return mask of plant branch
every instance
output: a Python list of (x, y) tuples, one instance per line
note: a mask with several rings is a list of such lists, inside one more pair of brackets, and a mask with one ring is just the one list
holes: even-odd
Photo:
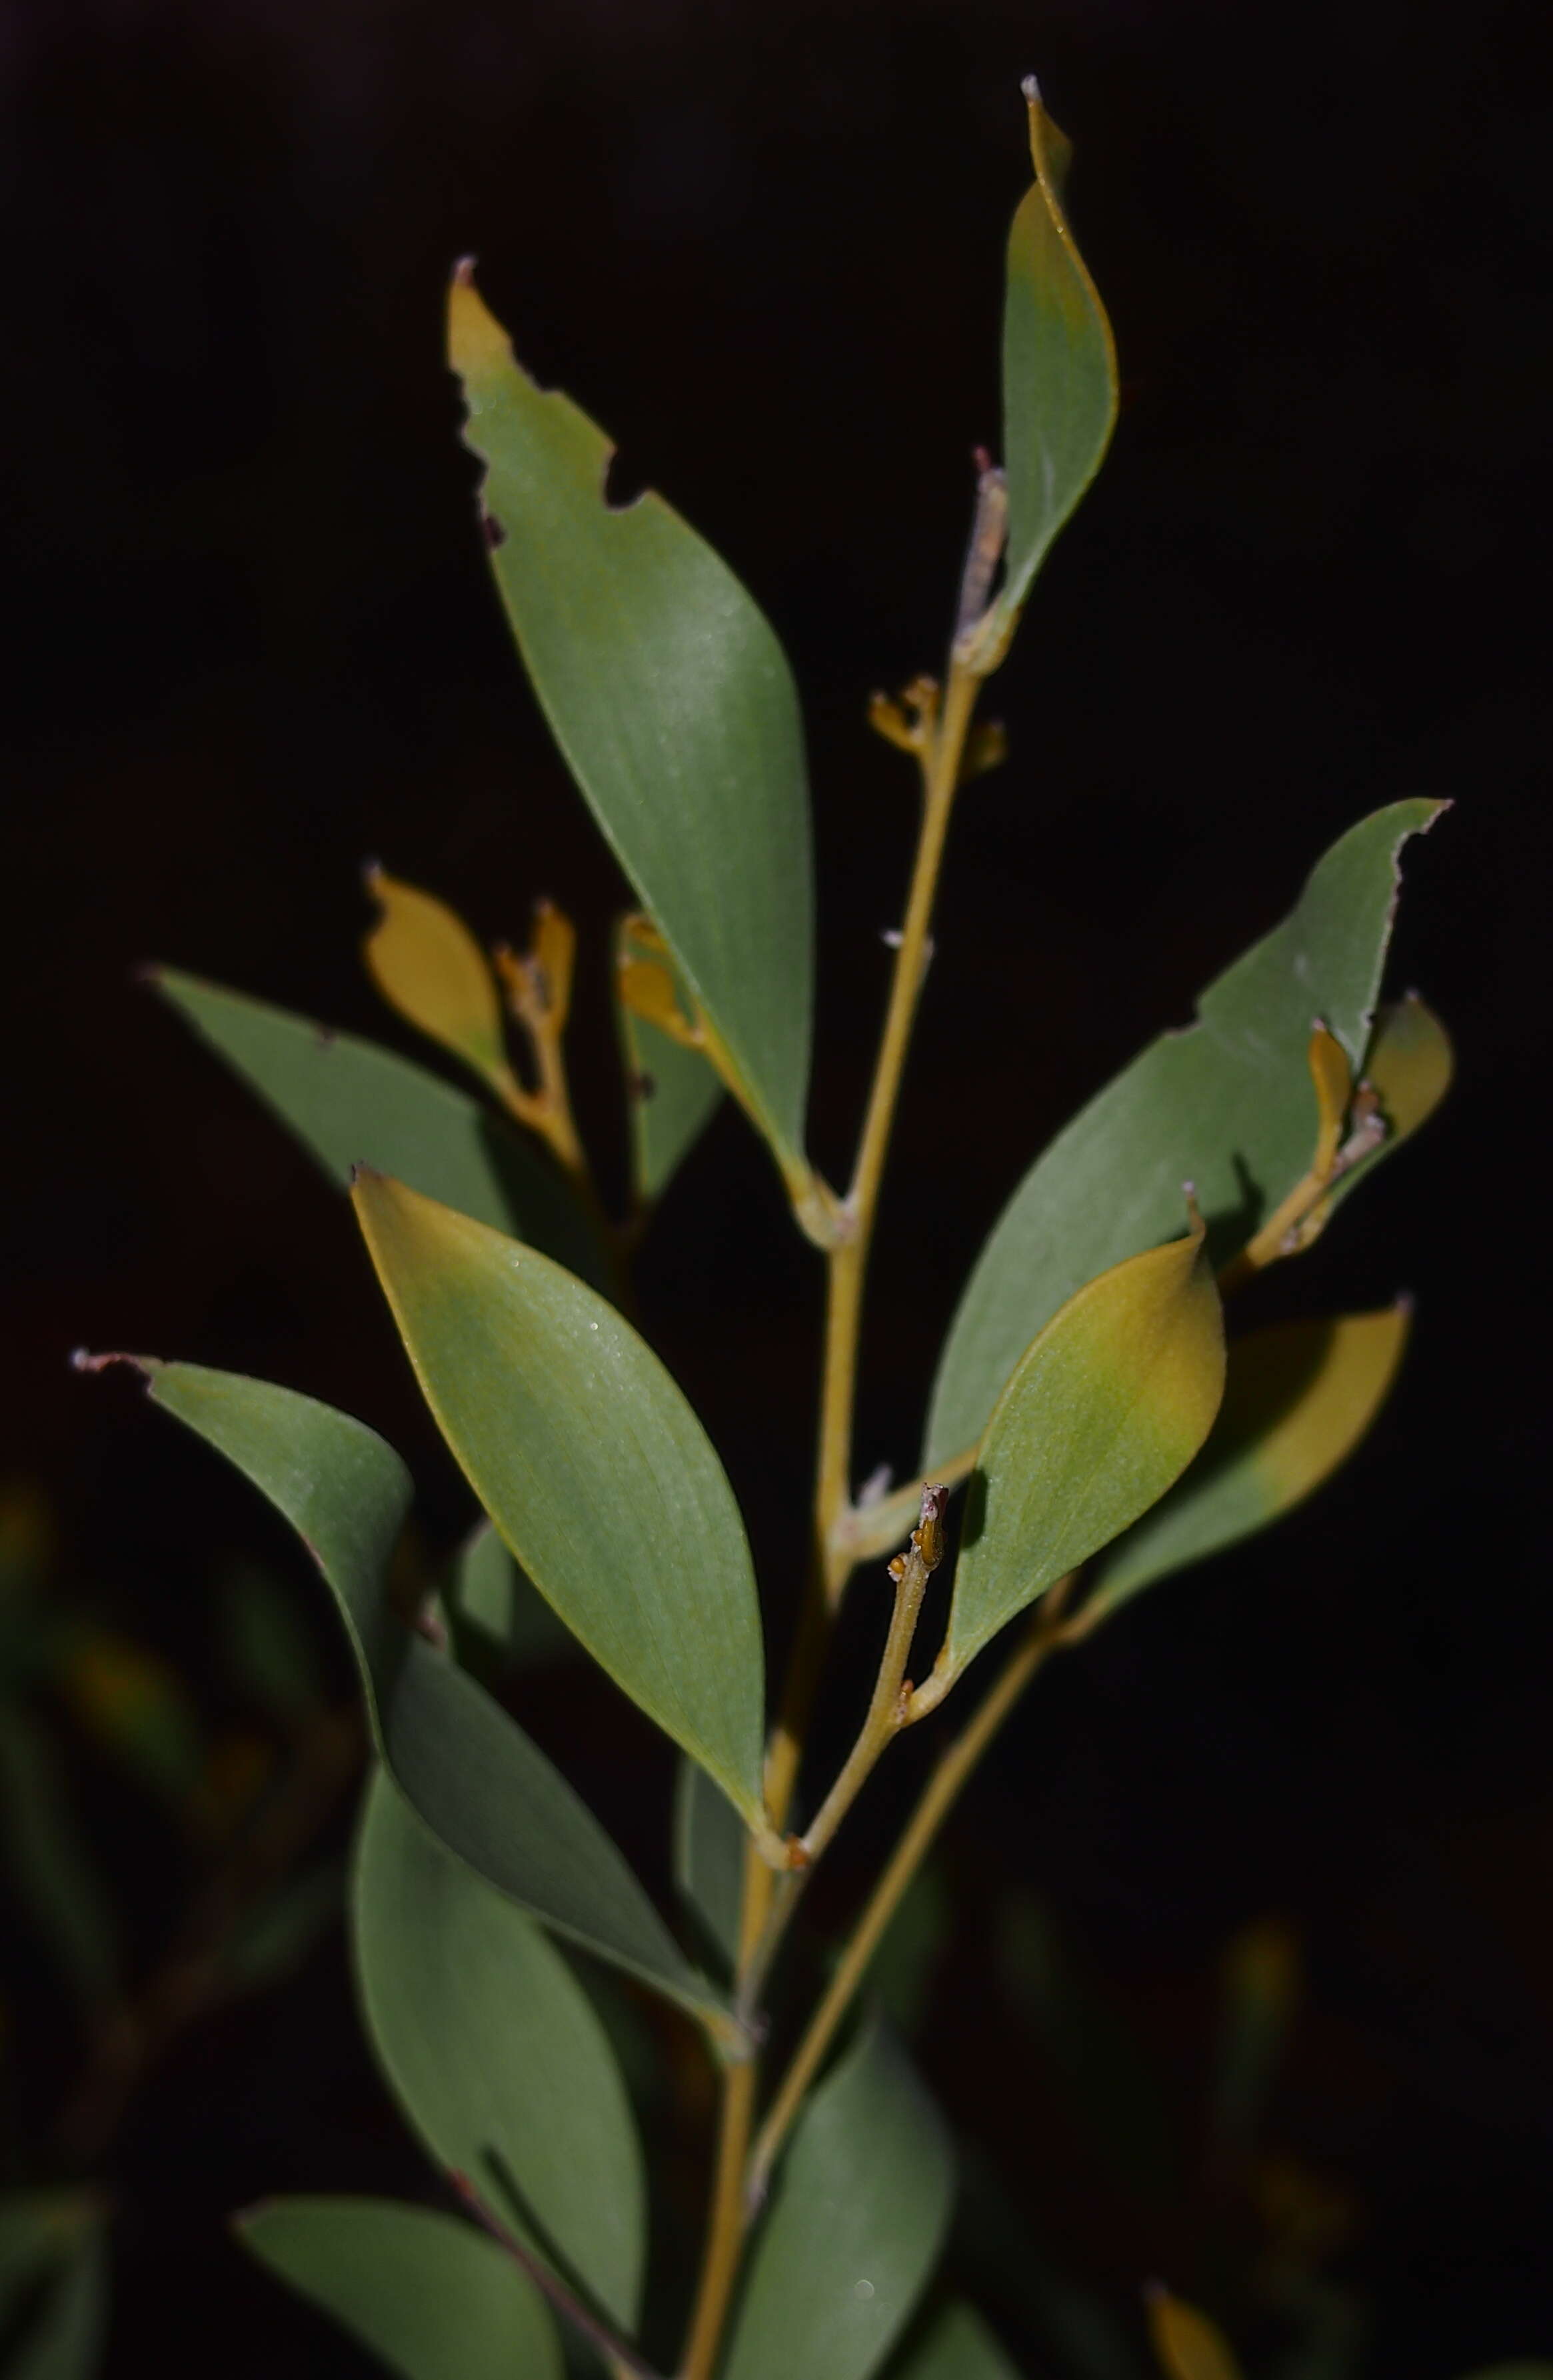
[(943, 1519), (949, 1490), (941, 1484), (928, 1484), (921, 1488), (919, 1525), (913, 1531), (908, 1550), (889, 1565), (896, 1595), (889, 1633), (867, 1714), (849, 1756), (801, 1841), (806, 1865), (812, 1866), (825, 1850), (884, 1749), (903, 1727), (911, 1688), (904, 1671), (928, 1584), (944, 1551)]
[[(906, 1536), (918, 1515), (920, 1490), (911, 1484), (871, 1503), (851, 1503), (831, 1530), (837, 1555), (844, 1555), (854, 1565), (888, 1551)], [(942, 1485), (949, 1492), (964, 1483), (974, 1467), (977, 1450), (974, 1445), (937, 1466)]]
[(1056, 1617), (1043, 1603), (990, 1692), (958, 1736), (941, 1755), (894, 1852), (878, 1881), (829, 1985), (808, 2024), (754, 2144), (745, 2187), (746, 2219), (762, 2204), (775, 2161), (889, 1924), (965, 1782), (1030, 1681), (1062, 1640)]
[[(765, 1766), (766, 1804), (777, 1830), (786, 1825), (831, 1622), (856, 1557), (833, 1534), (850, 1505), (854, 1417), (864, 1283), (888, 1145), (901, 1094), (910, 1035), (930, 953), (929, 927), (955, 794), (961, 782), (981, 676), (955, 652), (940, 713), (935, 691), (923, 684), (913, 691), (918, 728), (911, 733), (922, 771), (922, 816), (905, 915), (900, 932), (882, 1034), (851, 1185), (843, 1202), (825, 1201), (827, 1296), (816, 1488), (809, 1566), (789, 1671)], [(711, 2209), (681, 2380), (711, 2380), (737, 2271), (746, 2220), (744, 2170), (758, 2083), (758, 2062), (752, 2058), (725, 2069)], [(736, 1986), (739, 2006), (751, 2008), (799, 1893), (798, 1877), (779, 1885), (771, 1868), (752, 1850), (746, 1852)], [(984, 467), (958, 609), (956, 645), (970, 601), (983, 599), (1001, 548), (1006, 508), (1001, 476)], [(911, 1637), (898, 1594), (887, 1663), (902, 1630), (901, 1676)]]

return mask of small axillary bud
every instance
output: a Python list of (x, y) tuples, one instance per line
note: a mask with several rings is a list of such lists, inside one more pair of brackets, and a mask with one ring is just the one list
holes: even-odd
[(919, 1526), (912, 1534), (912, 1548), (929, 1574), (939, 1567), (945, 1550), (944, 1516), (947, 1509), (949, 1489), (944, 1483), (929, 1483), (923, 1486)]

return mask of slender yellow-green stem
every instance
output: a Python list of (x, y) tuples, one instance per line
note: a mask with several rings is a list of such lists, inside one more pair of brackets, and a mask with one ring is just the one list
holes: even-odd
[(928, 1583), (943, 1557), (942, 1524), (948, 1491), (941, 1484), (928, 1484), (921, 1490), (919, 1527), (913, 1531), (909, 1550), (890, 1564), (895, 1597), (889, 1634), (867, 1716), (852, 1751), (801, 1841), (806, 1865), (811, 1865), (825, 1850), (886, 1746), (904, 1725), (910, 1692), (905, 1669)]
[[(948, 831), (981, 677), (957, 657), (952, 660), (940, 713), (922, 716), (923, 806), (919, 839), (853, 1181), (843, 1203), (827, 1214), (827, 1298), (817, 1476), (808, 1574), (789, 1673), (767, 1758), (764, 1790), (770, 1820), (779, 1830), (787, 1821), (831, 1623), (855, 1560), (836, 1539), (837, 1524), (849, 1508), (856, 1377), (864, 1284), (885, 1159), (900, 1097), (910, 1035), (930, 953), (929, 926)], [(713, 2186), (703, 2258), (681, 2371), (681, 2380), (711, 2380), (738, 2267), (746, 2219), (744, 2175), (758, 2085), (758, 2066), (753, 2057), (725, 2069)], [(741, 2008), (764, 1978), (797, 1899), (797, 1880), (784, 1886), (774, 1908), (777, 1876), (753, 1848), (746, 1853), (736, 1992)], [(984, 471), (961, 606), (963, 620), (969, 589), (985, 594), (989, 545), (1001, 533), (1001, 475)]]
[(812, 2016), (753, 2145), (745, 2185), (746, 2217), (761, 2204), (778, 2155), (888, 1925), (966, 1780), (1027, 1684), (1061, 1639), (1049, 1619), (1038, 1614), (974, 1717), (940, 1756), (892, 1857), (880, 1876), (826, 1991)]
[(816, 1514), (826, 1601), (833, 1609), (853, 1565), (846, 1552), (831, 1548), (831, 1532), (851, 1500), (849, 1472), (863, 1293), (886, 1154), (900, 1098), (907, 1050), (929, 954), (929, 925), (954, 798), (980, 681), (958, 662), (952, 666), (942, 707), (925, 756), (921, 831), (879, 1056), (852, 1183), (844, 1201), (844, 1232), (831, 1253), (829, 1311)]
[(710, 2380), (737, 2271), (745, 2228), (743, 2217), (744, 2174), (753, 2120), (758, 2070), (754, 2058), (725, 2069), (707, 2241), (695, 2304), (681, 2366), (684, 2380)]

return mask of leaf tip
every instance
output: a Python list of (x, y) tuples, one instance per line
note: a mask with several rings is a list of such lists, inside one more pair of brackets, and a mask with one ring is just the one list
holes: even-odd
[(486, 376), (511, 359), (505, 333), (482, 300), (474, 281), (474, 259), (466, 257), (456, 264), (448, 295), (448, 355), (451, 367), (462, 379)]
[(1022, 94), (1028, 107), (1035, 108), (1042, 105), (1042, 96), (1038, 80), (1035, 73), (1031, 72), (1023, 76), (1020, 86)]
[(81, 1345), (71, 1351), (68, 1360), (71, 1368), (81, 1375), (97, 1375), (116, 1366), (127, 1366), (148, 1383), (160, 1366), (157, 1359), (121, 1351), (91, 1352)]
[(165, 970), (163, 963), (155, 961), (142, 961), (132, 965), (129, 973), (129, 979), (135, 986), (162, 990)]

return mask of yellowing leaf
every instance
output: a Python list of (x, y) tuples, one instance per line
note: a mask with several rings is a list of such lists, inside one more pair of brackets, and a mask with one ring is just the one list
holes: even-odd
[[(1392, 805), (1351, 828), (1317, 864), (1293, 910), (1204, 990), (1192, 1025), (1160, 1034), (1059, 1134), (1025, 1175), (983, 1247), (959, 1304), (939, 1366), (921, 1472), (928, 1478), (979, 1438), (998, 1392), (1036, 1333), (1074, 1289), (1137, 1249), (1155, 1245), (1174, 1228), (1183, 1176), (1195, 1178), (1217, 1265), (1232, 1257), (1308, 1172), (1317, 1128), (1308, 1062), (1312, 1013), (1319, 1013), (1357, 1075), (1379, 1061), (1384, 1022), (1372, 1032), (1377, 994), (1399, 888), (1399, 855), (1410, 835), (1427, 830), (1443, 806), (1419, 799)], [(1333, 1184), (1333, 1203), (1369, 1171), (1373, 1159)]]
[(1102, 1560), (1085, 1621), (1090, 1626), (1155, 1580), (1205, 1557), (1270, 1524), (1310, 1494), (1345, 1461), (1366, 1432), (1389, 1393), (1405, 1346), (1412, 1317), (1401, 1305), (1378, 1312), (1279, 1325), (1249, 1335), (1230, 1348), (1223, 1404), (1202, 1454), (1171, 1493), (1151, 1510)]
[(1106, 311), (1074, 240), (1062, 202), (1071, 146), (1045, 110), (1033, 77), (1025, 85), (1032, 159), (1037, 178), (1016, 212), (1009, 237), (1003, 344), (1004, 439), (1009, 515), (1004, 585), (991, 614), (997, 631), (1006, 640), (1048, 550), (1098, 468), (1115, 422), (1118, 370)]
[(1117, 1264), (1070, 1298), (1036, 1339), (1013, 1375), (988, 1424), (971, 1484), (948, 1632), (938, 1674), (951, 1681), (1006, 1622), (1055, 1582), (1120, 1534), (1172, 1485), (1206, 1439), (1223, 1392), (1224, 1355), (1220, 1307), (1199, 1220), (1189, 1236)]
[(1158, 2287), (1149, 2292), (1147, 2311), (1150, 2334), (1158, 2360), (1168, 2380), (1240, 2380), (1240, 2369), (1227, 2341), (1214, 2324), (1188, 2304)]
[(701, 1425), (659, 1359), (612, 1307), (559, 1266), (384, 1177), (363, 1172), (353, 1194), (367, 1242), (424, 1391), (444, 1435), (499, 1532), (528, 1576), (601, 1666), (721, 1786), (752, 1826), (762, 1824), (763, 1650), (752, 1562), (733, 1492)]
[(386, 1001), (411, 1024), (449, 1050), (505, 1098), (515, 1085), (505, 1050), (501, 1003), (491, 965), (467, 927), (446, 904), (374, 867), (368, 869), (367, 885), (382, 908), (380, 921), (363, 942), (363, 955), (375, 983)]
[(1308, 1050), (1308, 1062), (1318, 1110), (1318, 1129), (1312, 1171), (1323, 1180), (1330, 1174), (1337, 1158), (1353, 1086), (1346, 1052), (1320, 1020), (1316, 1020)]
[(1385, 1130), (1377, 1146), (1339, 1176), (1330, 1195), (1334, 1207), (1379, 1162), (1426, 1123), (1447, 1094), (1453, 1075), (1453, 1050), (1444, 1026), (1414, 990), (1379, 1010), (1365, 1067), (1365, 1080), (1377, 1101)]

